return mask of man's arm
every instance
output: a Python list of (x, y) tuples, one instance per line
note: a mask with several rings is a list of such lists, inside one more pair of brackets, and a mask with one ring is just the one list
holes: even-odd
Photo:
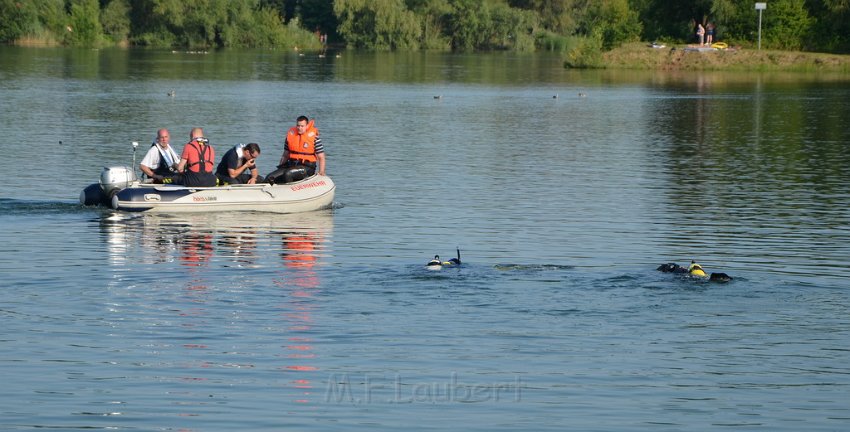
[[(252, 177), (256, 178), (257, 175), (253, 172), (257, 169), (253, 159), (247, 159), (242, 165), (238, 165), (239, 159), (237, 157), (235, 163), (231, 160), (228, 164), (228, 175), (234, 178), (242, 174), (245, 170), (250, 168), (252, 171)], [(231, 167), (236, 165), (236, 169)]]
[(154, 173), (150, 168), (143, 164), (140, 164), (139, 166), (142, 172), (149, 178), (155, 178), (155, 174)]
[(280, 160), (278, 166), (279, 167), (283, 166), (288, 159), (289, 157), (289, 153), (288, 149), (285, 148)]
[(155, 146), (152, 146), (145, 155), (141, 161), (139, 165), (140, 170), (149, 178), (154, 178), (154, 172), (150, 166), (154, 164), (159, 158), (159, 153)]
[(319, 153), (315, 156), (317, 156), (318, 164), (318, 174), (324, 176), (325, 174), (325, 166), (326, 162), (325, 153)]

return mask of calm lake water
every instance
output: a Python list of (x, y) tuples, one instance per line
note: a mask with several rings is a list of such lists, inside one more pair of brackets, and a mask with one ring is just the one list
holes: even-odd
[[(850, 76), (565, 70), (554, 55), (331, 53), (326, 57), (272, 51), (195, 53), (156, 51), (33, 49), (0, 47), (0, 176), (0, 241), (6, 246), (0, 266), (0, 430), (77, 429), (219, 431), (250, 430), (771, 430), (850, 430), (850, 163)], [(339, 186), (333, 210), (301, 214), (130, 215), (79, 206), (77, 196), (108, 165), (131, 165), (133, 140), (145, 151), (159, 127), (168, 127), (179, 149), (193, 126), (203, 126), (219, 155), (238, 142), (259, 142), (261, 172), (272, 171), (282, 151), (282, 135), (301, 113), (316, 119), (328, 151), (328, 172)], [(735, 277), (726, 285), (689, 280), (654, 271), (660, 263), (691, 261)], [(450, 258), (460, 246), (465, 266), (429, 272), (423, 264), (435, 254)]]

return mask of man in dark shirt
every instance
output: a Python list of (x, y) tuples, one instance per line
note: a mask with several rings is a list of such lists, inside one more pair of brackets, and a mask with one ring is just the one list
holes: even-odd
[(226, 152), (223, 157), (216, 170), (216, 174), (221, 184), (254, 184), (262, 181), (258, 179), (258, 170), (256, 164), (256, 160), (260, 154), (260, 147), (257, 143), (239, 144), (235, 146)]

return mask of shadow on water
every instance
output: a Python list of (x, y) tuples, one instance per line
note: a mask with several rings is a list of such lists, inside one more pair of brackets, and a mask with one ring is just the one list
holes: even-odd
[(30, 216), (39, 215), (85, 213), (98, 212), (104, 211), (104, 209), (83, 206), (76, 202), (58, 201), (45, 201), (23, 200), (4, 198), (0, 198), (0, 216)]

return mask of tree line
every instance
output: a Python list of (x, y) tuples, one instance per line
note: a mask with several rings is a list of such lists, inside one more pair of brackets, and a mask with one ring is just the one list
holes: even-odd
[[(692, 42), (696, 23), (716, 25), (717, 38), (732, 45), (752, 46), (758, 37), (758, 14), (751, 0), (332, 0), (0, 0), (0, 41), (10, 43), (40, 42), (72, 46), (130, 45), (160, 47), (213, 48), (218, 47), (267, 47), (320, 49), (326, 44), (374, 50), (554, 50), (574, 53), (599, 52), (632, 41)], [(761, 41), (764, 48), (850, 53), (850, 0), (769, 0), (763, 16)]]

